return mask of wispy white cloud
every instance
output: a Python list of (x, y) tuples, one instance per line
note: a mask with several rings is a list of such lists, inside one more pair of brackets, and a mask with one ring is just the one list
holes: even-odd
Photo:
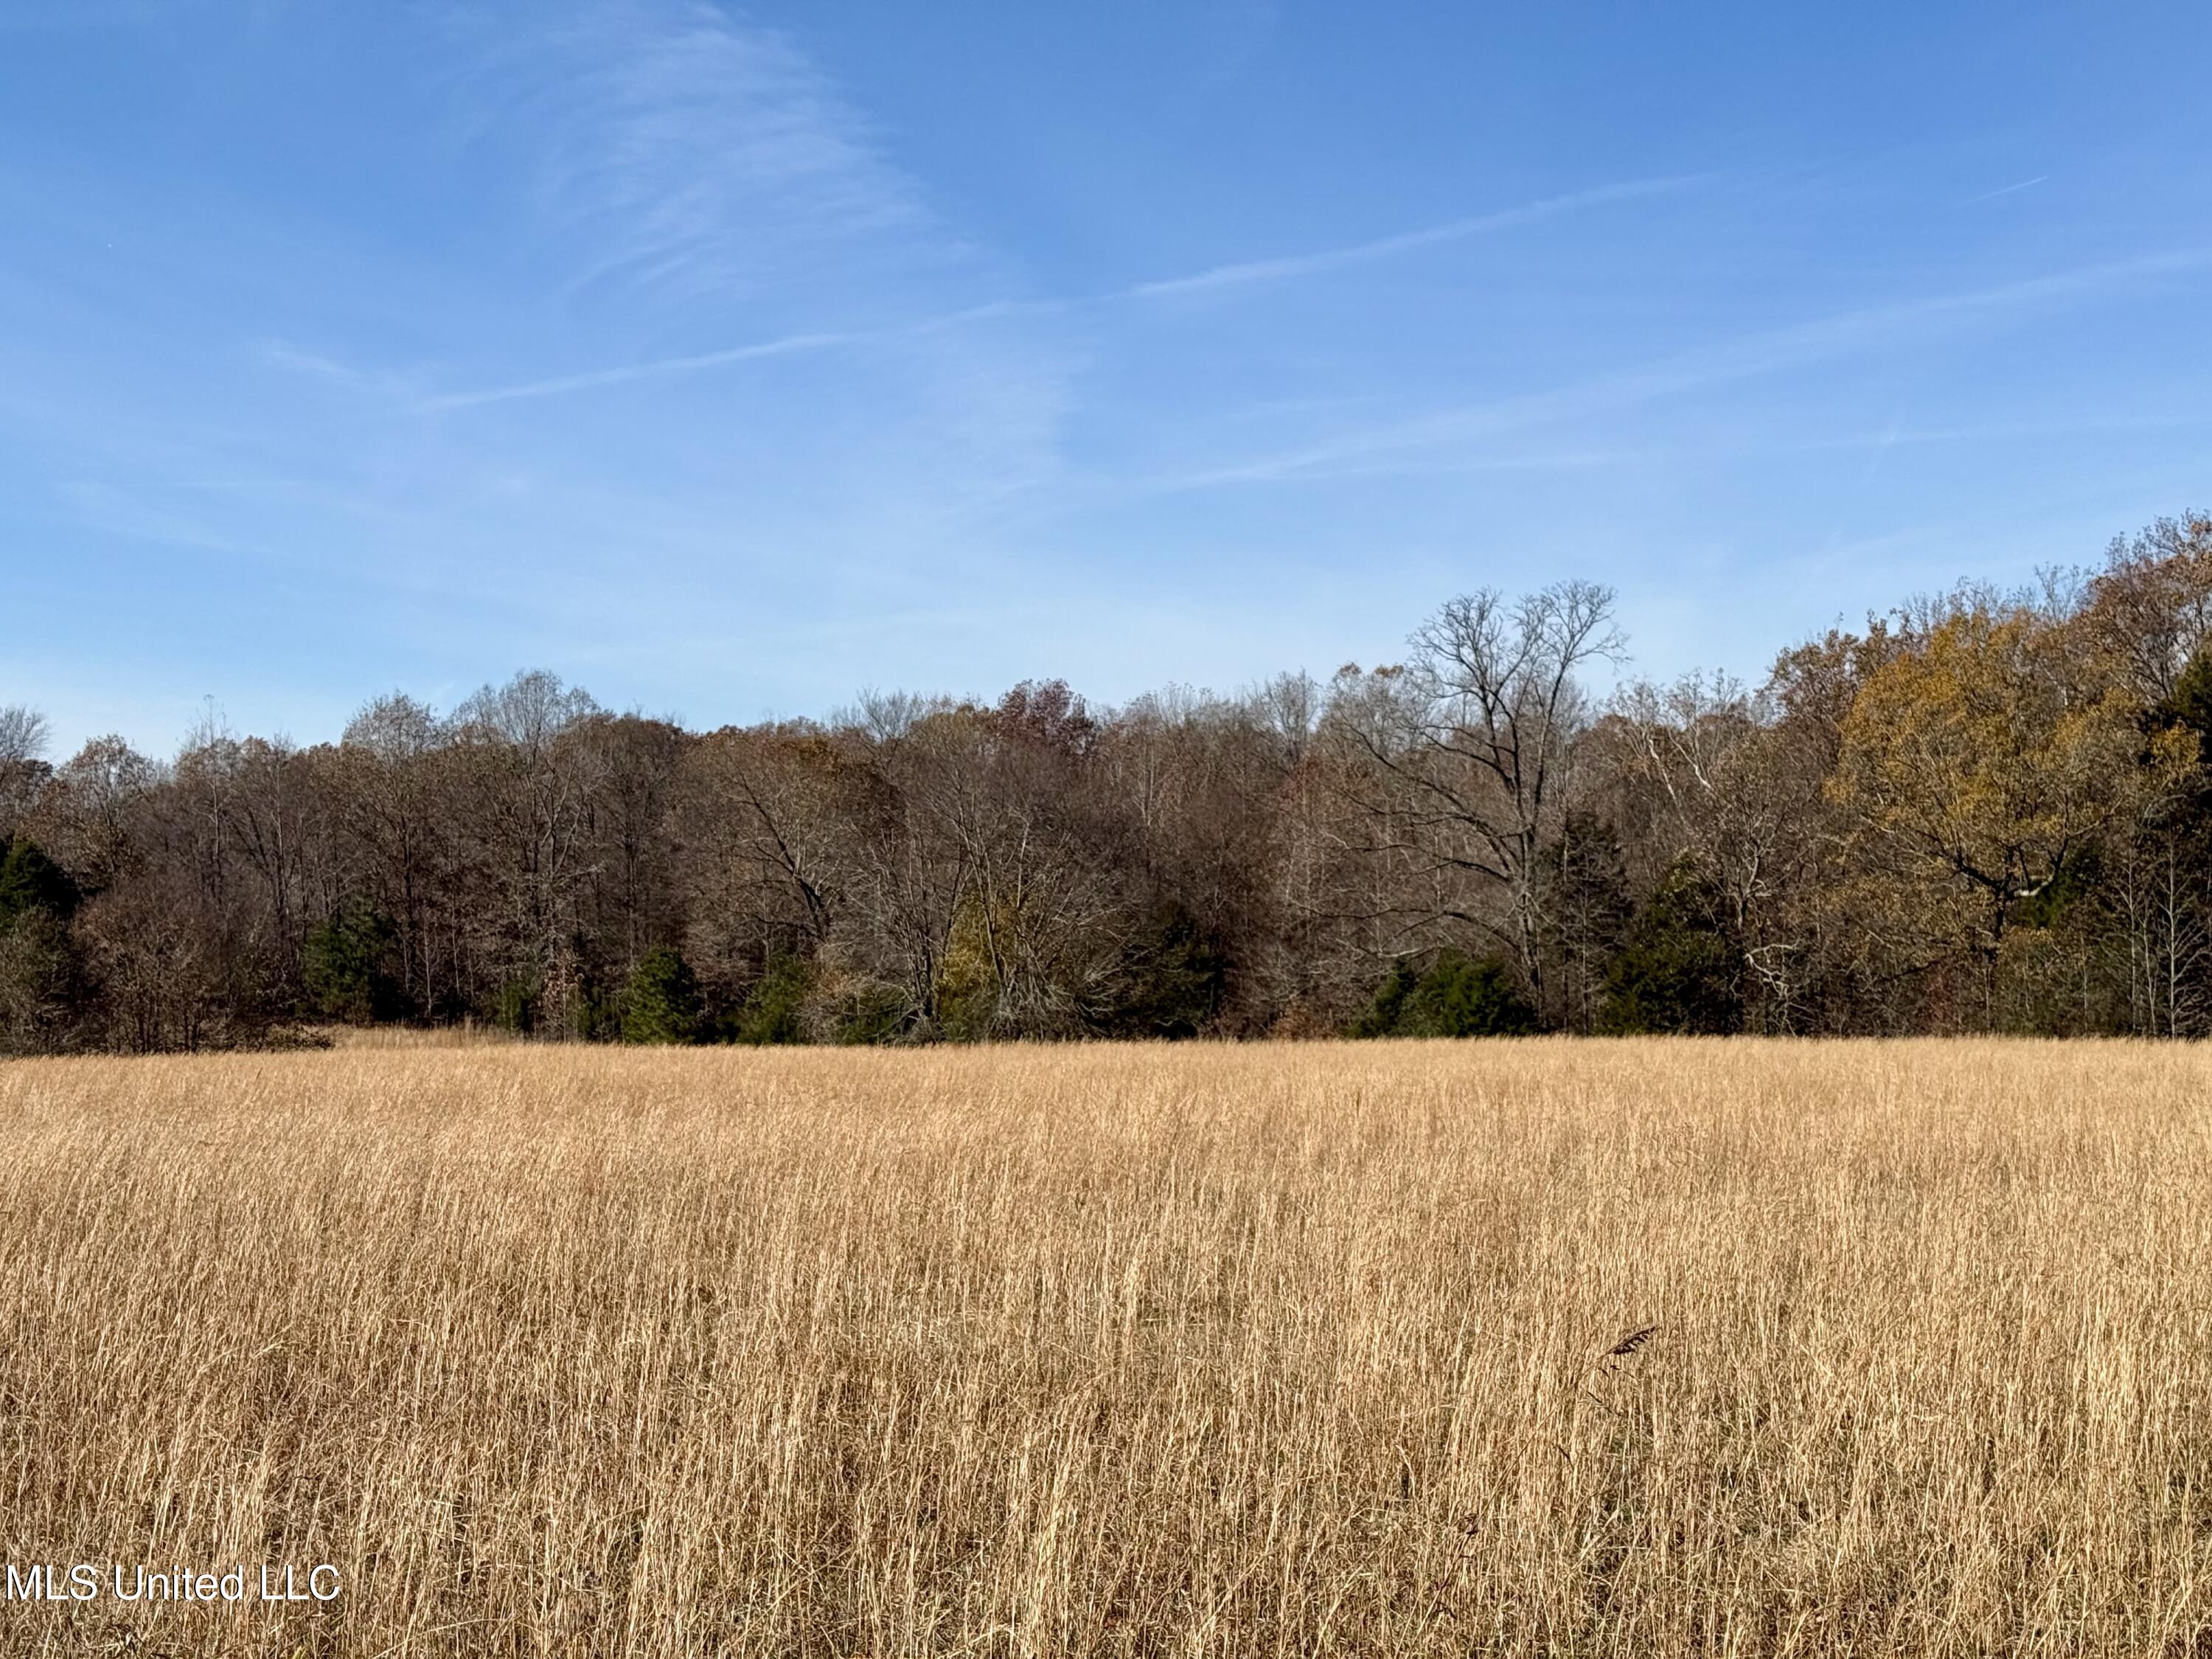
[(1971, 205), (2015, 193), (2047, 181), (2049, 175), (2038, 176), (1969, 198), (1964, 205)]
[(1154, 480), (1148, 488), (1191, 489), (1370, 471), (1378, 460), (1449, 450), (1505, 433), (1595, 416), (1720, 385), (1787, 371), (1866, 350), (2090, 301), (2161, 278), (2194, 276), (2212, 269), (2212, 250), (2189, 250), (2092, 265), (2042, 277), (1842, 313), (1679, 354), (1630, 372), (1555, 390), (1355, 428), (1294, 449)]
[(1151, 299), (1196, 295), (1307, 276), (1370, 263), (1614, 204), (1675, 192), (1705, 181), (1711, 175), (1688, 175), (1627, 181), (1559, 196), (1356, 244), (1297, 255), (1228, 264), (1189, 275), (1139, 283), (1124, 291), (1122, 297)]
[(53, 489), (68, 512), (84, 526), (111, 535), (230, 555), (264, 556), (191, 511), (149, 499), (142, 492), (94, 477), (58, 480)]
[(258, 343), (255, 353), (268, 365), (289, 372), (349, 383), (362, 380), (360, 373), (324, 355), (312, 352), (283, 340), (272, 339)]
[(872, 329), (805, 332), (702, 353), (678, 355), (475, 390), (436, 394), (420, 399), (415, 406), (426, 412), (559, 395), (567, 392), (691, 373), (746, 362), (915, 340), (930, 335), (945, 333), (966, 323), (1045, 314), (1065, 307), (1044, 303), (997, 301), (961, 308), (910, 323)]
[(640, 289), (669, 301), (732, 298), (782, 291), (833, 275), (856, 259), (885, 271), (957, 260), (963, 248), (927, 210), (915, 185), (879, 152), (866, 124), (796, 46), (773, 31), (741, 23), (706, 0), (586, 0), (516, 12), (470, 13), (455, 26), (466, 49), (455, 82), (480, 138), (514, 143), (529, 156), (544, 210), (578, 244), (574, 284)]
[(2181, 414), (2082, 417), (2035, 421), (1998, 422), (1943, 427), (1892, 427), (1877, 434), (1862, 434), (1798, 442), (1788, 447), (1801, 453), (1879, 446), (1884, 447), (1966, 444), (2161, 432), (2212, 425), (2212, 409)]
[(705, 0), (555, 0), (520, 12), (475, 8), (442, 22), (453, 58), (441, 72), (470, 145), (507, 155), (523, 173), (562, 305), (564, 341), (698, 334), (722, 319), (734, 343), (568, 368), (540, 359), (526, 371), (440, 392), (418, 386), (399, 400), (416, 412), (436, 412), (561, 396), (781, 358), (892, 343), (1004, 307), (963, 305), (962, 294), (1005, 285), (989, 259), (929, 210), (923, 190), (884, 154), (866, 118), (788, 39)]
[(1687, 175), (1626, 182), (1574, 192), (1379, 239), (1307, 254), (1240, 263), (1094, 295), (1067, 299), (1004, 299), (959, 308), (903, 325), (859, 331), (811, 331), (708, 352), (677, 355), (478, 390), (438, 395), (423, 401), (425, 410), (448, 410), (576, 392), (800, 353), (883, 343), (993, 319), (1064, 314), (1133, 301), (1227, 293), (1388, 259), (1612, 204), (1670, 193), (1704, 181), (1709, 175)]
[(311, 350), (289, 341), (271, 338), (257, 342), (252, 353), (263, 364), (287, 374), (386, 399), (404, 401), (412, 395), (407, 377), (397, 374), (357, 368), (324, 353)]
[(867, 336), (823, 332), (796, 335), (735, 348), (655, 360), (473, 391), (443, 394), (424, 398), (419, 406), (425, 410), (445, 410), (562, 394), (667, 375), (685, 374), (747, 362), (815, 352), (856, 343)]
[(1868, 447), (1868, 458), (1859, 477), (1859, 487), (1863, 489), (1873, 482), (1892, 449), (1896, 447), (1905, 429), (1902, 406), (1892, 416), (1879, 438)]

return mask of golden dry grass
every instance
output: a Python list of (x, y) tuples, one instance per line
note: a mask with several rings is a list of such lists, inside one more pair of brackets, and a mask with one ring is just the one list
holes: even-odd
[(481, 1024), (471, 1020), (457, 1024), (428, 1028), (394, 1026), (311, 1025), (301, 1028), (297, 1035), (307, 1040), (300, 1046), (319, 1046), (355, 1049), (433, 1048), (469, 1048), (516, 1043), (526, 1040), (496, 1026)]
[(4, 1651), (410, 1654), (2190, 1653), (2212, 1615), (2212, 1069), (2192, 1048), (1932, 1042), (1835, 1045), (1644, 1042), (872, 1052), (606, 1052), (494, 1046), (0, 1066), (0, 1559), (339, 1565), (345, 1590), (327, 1607), (0, 1605)]

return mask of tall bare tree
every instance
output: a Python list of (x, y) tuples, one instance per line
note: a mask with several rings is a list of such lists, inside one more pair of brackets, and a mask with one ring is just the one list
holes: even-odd
[(1430, 911), (1475, 927), (1506, 950), (1540, 1003), (1544, 993), (1542, 849), (1568, 806), (1568, 775), (1590, 713), (1577, 675), (1592, 663), (1617, 657), (1624, 641), (1613, 620), (1613, 592), (1596, 584), (1569, 580), (1514, 599), (1490, 589), (1450, 600), (1412, 636), (1413, 653), (1403, 672), (1371, 682), (1367, 693), (1346, 708), (1342, 726), (1365, 763), (1359, 802), (1371, 820), (1374, 851), (1408, 854), (1431, 878)]
[(4, 848), (31, 807), (50, 770), (44, 759), (48, 737), (48, 725), (44, 716), (25, 704), (0, 705), (0, 849)]

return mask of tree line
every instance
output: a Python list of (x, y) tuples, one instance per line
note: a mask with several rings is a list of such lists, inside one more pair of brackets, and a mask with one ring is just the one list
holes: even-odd
[(1584, 582), (1452, 599), (1412, 635), (1401, 663), (1281, 677), (1235, 697), (1175, 689), (1097, 708), (1059, 682), (1021, 684), (993, 703), (874, 694), (834, 718), (694, 731), (608, 710), (548, 672), (525, 672), (442, 714), (396, 693), (368, 703), (335, 742), (304, 747), (204, 725), (166, 763), (106, 736), (54, 764), (33, 710), (0, 710), (0, 1052), (190, 1049), (282, 1041), (329, 1024), (483, 1022), (545, 1039), (761, 1042), (1564, 1032), (2203, 1034), (2212, 1005), (2212, 518), (2162, 521), (2023, 592), (1965, 586), (1785, 649), (1755, 688), (1712, 674), (1588, 690), (1623, 647), (1608, 592)]

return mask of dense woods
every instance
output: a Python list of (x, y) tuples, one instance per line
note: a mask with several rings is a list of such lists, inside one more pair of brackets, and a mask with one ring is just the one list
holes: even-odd
[(1020, 684), (992, 704), (874, 694), (837, 717), (702, 732), (605, 708), (549, 673), (524, 673), (442, 714), (399, 694), (369, 702), (333, 744), (236, 736), (211, 721), (166, 763), (108, 736), (56, 763), (31, 709), (0, 709), (0, 1048), (167, 1050), (274, 1041), (327, 1024), (487, 1022), (543, 1038), (770, 1042), (1327, 1034), (2011, 1031), (2198, 1036), (2212, 1014), (2212, 519), (2166, 520), (2021, 594), (1966, 586), (1785, 650), (1757, 688), (1708, 675), (1590, 693), (1623, 653), (1606, 591), (1581, 583), (1452, 599), (1413, 635), (1402, 663), (1279, 678), (1234, 697), (1173, 689), (1108, 710), (1058, 683)]

